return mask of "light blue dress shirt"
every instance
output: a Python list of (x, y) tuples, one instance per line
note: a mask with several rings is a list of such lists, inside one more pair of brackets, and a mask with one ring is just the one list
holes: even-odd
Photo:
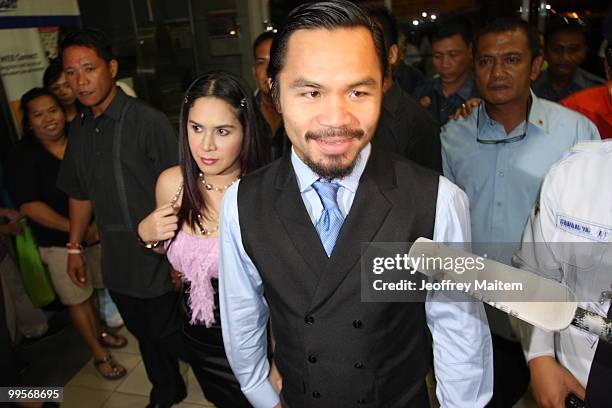
[[(269, 315), (261, 276), (245, 251), (242, 243), (237, 202), (238, 182), (225, 193), (222, 204), (220, 230), (220, 254), (219, 291), (223, 337), (228, 359), (246, 397), (255, 408), (270, 408), (279, 402), (279, 397), (268, 380), (269, 366), (267, 358), (267, 326)], [(433, 337), (434, 365), (437, 381), (437, 397), (443, 407), (483, 407), (491, 399), (493, 383), (492, 348), (490, 334), (482, 303), (473, 302), (452, 302), (444, 292), (429, 292), (425, 306), (427, 322)], [(434, 239), (441, 242), (470, 242), (469, 206), (467, 197), (462, 191), (444, 177), (440, 177), (434, 231)], [(311, 184), (320, 178), (292, 152), (291, 159), (303, 201), (314, 227), (323, 210), (323, 204)], [(332, 180), (340, 184), (337, 199), (341, 213), (346, 217), (351, 208), (361, 177), (372, 149), (368, 144), (361, 152), (353, 172), (344, 179)]]
[[(479, 115), (478, 136), (481, 140), (499, 140), (518, 136), (526, 130), (524, 121), (507, 135), (504, 126), (489, 118), (483, 103), (467, 118), (449, 122), (442, 130), (441, 137), (444, 175), (468, 194), (470, 204), (473, 249), (478, 255), (486, 253), (488, 257), (509, 265), (513, 254), (519, 247), (523, 231), (537, 197), (544, 177), (552, 165), (559, 160), (579, 141), (600, 140), (599, 134), (594, 124), (585, 117), (558, 104), (539, 98), (533, 92), (526, 137), (521, 141), (505, 144), (485, 144), (477, 142), (476, 122)], [(486, 245), (491, 243), (509, 243), (501, 245)]]

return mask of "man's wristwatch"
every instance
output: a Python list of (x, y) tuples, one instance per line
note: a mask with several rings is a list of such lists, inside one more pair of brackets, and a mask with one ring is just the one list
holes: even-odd
[(148, 249), (154, 249), (158, 247), (161, 243), (163, 241), (156, 241), (149, 243), (146, 242), (142, 240), (142, 238), (137, 233), (138, 242), (144, 247)]

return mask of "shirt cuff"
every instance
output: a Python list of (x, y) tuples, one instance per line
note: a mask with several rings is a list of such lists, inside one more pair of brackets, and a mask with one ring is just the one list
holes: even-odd
[(256, 408), (272, 408), (280, 402), (280, 399), (277, 393), (272, 386), (272, 385), (267, 379), (256, 387), (247, 392), (243, 391), (246, 397), (252, 405)]
[(523, 327), (520, 331), (520, 335), (526, 360), (528, 362), (535, 358), (543, 356), (555, 356), (555, 347), (554, 332), (547, 331), (534, 327), (532, 327), (527, 330)]

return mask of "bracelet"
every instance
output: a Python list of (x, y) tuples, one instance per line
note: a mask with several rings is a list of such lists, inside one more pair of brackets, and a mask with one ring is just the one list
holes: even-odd
[(67, 253), (70, 254), (80, 254), (82, 253), (81, 249), (67, 249)]
[(70, 250), (80, 250), (82, 249), (82, 245), (79, 243), (73, 242), (70, 242), (66, 243), (66, 248), (68, 248)]
[(163, 241), (155, 241), (151, 243), (148, 243), (143, 240), (142, 239), (139, 235), (140, 234), (137, 234), (138, 242), (144, 247), (148, 249), (154, 249), (158, 247), (161, 243)]

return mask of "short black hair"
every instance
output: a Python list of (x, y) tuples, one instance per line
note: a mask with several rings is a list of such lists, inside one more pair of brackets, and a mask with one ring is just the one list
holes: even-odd
[(588, 38), (588, 30), (585, 23), (578, 19), (574, 19), (563, 17), (556, 17), (556, 16), (548, 21), (547, 28), (545, 34), (545, 45), (547, 46), (550, 40), (554, 34), (561, 33), (565, 33), (578, 34), (582, 36), (584, 40), (585, 44), (587, 44)]
[(488, 34), (495, 33), (500, 33), (510, 31), (522, 31), (526, 37), (528, 42), (528, 46), (531, 52), (532, 60), (541, 55), (541, 51), (539, 35), (537, 29), (521, 19), (513, 17), (503, 17), (494, 20), (482, 28), (477, 34), (474, 40), (473, 52), (474, 58), (476, 55), (479, 42), (482, 37)]
[(432, 44), (437, 41), (459, 34), (468, 47), (471, 45), (474, 37), (472, 25), (469, 19), (466, 17), (455, 15), (447, 15), (437, 20), (433, 27), (430, 37), (430, 43)]
[(383, 6), (372, 4), (367, 4), (361, 7), (368, 13), (369, 17), (377, 23), (382, 31), (385, 45), (387, 52), (392, 45), (397, 45), (399, 40), (399, 34), (397, 21), (387, 8)]
[(43, 84), (45, 88), (49, 89), (54, 83), (58, 81), (61, 76), (63, 72), (63, 69), (61, 61), (58, 57), (54, 59), (50, 60), (49, 66), (45, 70), (43, 76)]
[(253, 43), (253, 54), (254, 58), (256, 55), (256, 51), (258, 46), (265, 41), (270, 40), (274, 40), (276, 34), (272, 31), (265, 31), (263, 32), (257, 36)]
[(359, 6), (346, 0), (337, 0), (303, 4), (290, 11), (284, 24), (278, 31), (272, 45), (267, 75), (272, 80), (271, 93), (274, 100), (278, 103), (279, 90), (277, 77), (284, 65), (287, 46), (290, 37), (296, 30), (323, 29), (331, 30), (339, 28), (346, 28), (363, 27), (369, 30), (372, 35), (383, 76), (385, 75), (388, 66), (387, 55), (382, 31)]
[(116, 58), (115, 57), (112, 50), (112, 44), (108, 36), (103, 31), (92, 28), (84, 28), (84, 29), (73, 32), (67, 35), (60, 45), (60, 56), (63, 56), (64, 51), (71, 46), (81, 46), (93, 49), (107, 63)]

